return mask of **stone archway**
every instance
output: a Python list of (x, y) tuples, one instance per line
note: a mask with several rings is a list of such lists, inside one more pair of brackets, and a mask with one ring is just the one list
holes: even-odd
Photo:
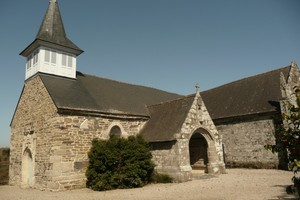
[(33, 159), (32, 154), (29, 148), (26, 148), (24, 151), (22, 159), (22, 186), (25, 187), (33, 187), (34, 182), (32, 181), (34, 180)]
[(206, 168), (208, 161), (208, 157), (207, 153), (208, 145), (205, 138), (199, 133), (194, 133), (190, 139), (189, 144), (190, 162), (190, 164), (193, 170), (205, 170), (206, 172)]
[(213, 166), (217, 164), (218, 162), (218, 158), (215, 145), (215, 142), (212, 137), (210, 133), (206, 130), (202, 128), (199, 128), (193, 133), (190, 139), (189, 144), (190, 164), (193, 170), (202, 170), (209, 174), (214, 173)]

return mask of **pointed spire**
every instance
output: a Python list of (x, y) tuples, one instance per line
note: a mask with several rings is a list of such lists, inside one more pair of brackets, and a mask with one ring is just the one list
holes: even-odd
[(56, 0), (50, 0), (49, 5), (41, 25), (36, 37), (37, 38), (49, 40), (64, 40), (66, 39), (66, 35), (63, 24), (58, 5)]
[(70, 40), (67, 38), (63, 23), (60, 12), (57, 0), (50, 0), (48, 8), (42, 22), (34, 42), (32, 43), (23, 51), (20, 54), (26, 57), (27, 55), (31, 53), (33, 48), (37, 46), (42, 42), (44, 46), (46, 41), (47, 44), (46, 46), (52, 45), (51, 46), (55, 45), (58, 49), (63, 48), (64, 50), (68, 50), (75, 54), (76, 56), (82, 53), (83, 51)]
[(57, 0), (50, 0), (48, 8), (41, 25), (38, 33), (35, 39), (39, 39), (47, 41), (67, 47), (74, 49), (80, 50), (81, 51), (76, 45), (67, 38), (65, 31), (58, 4)]

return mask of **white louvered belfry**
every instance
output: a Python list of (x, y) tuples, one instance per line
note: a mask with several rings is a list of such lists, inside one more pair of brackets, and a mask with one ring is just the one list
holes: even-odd
[(39, 72), (56, 75), (71, 78), (76, 78), (76, 56), (65, 52), (54, 49), (48, 47), (40, 46), (30, 54), (27, 58), (25, 77), (25, 80), (29, 78), (38, 72)]
[(41, 25), (36, 37), (34, 41), (19, 54), (27, 58), (25, 77), (25, 81), (26, 80), (34, 75), (39, 72), (75, 79), (76, 77), (76, 57), (82, 53), (83, 51), (75, 45), (72, 41), (67, 38), (58, 6), (57, 0), (50, 0), (48, 8)]

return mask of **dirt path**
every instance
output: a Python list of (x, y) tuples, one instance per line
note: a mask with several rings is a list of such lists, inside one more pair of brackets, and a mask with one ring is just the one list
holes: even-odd
[(285, 189), (287, 185), (291, 185), (292, 172), (273, 170), (258, 170), (236, 169), (227, 169), (228, 174), (221, 175), (215, 178), (196, 180), (184, 183), (162, 184), (149, 185), (143, 188), (124, 190), (118, 190), (102, 192), (95, 192), (88, 189), (84, 189), (60, 192), (56, 192), (40, 191), (32, 189), (20, 189), (14, 186), (0, 186), (0, 199), (3, 200), (58, 200), (94, 200), (98, 199), (109, 200), (146, 200), (150, 199), (161, 200), (240, 200), (265, 200), (288, 199), (296, 199), (294, 196), (286, 194)]

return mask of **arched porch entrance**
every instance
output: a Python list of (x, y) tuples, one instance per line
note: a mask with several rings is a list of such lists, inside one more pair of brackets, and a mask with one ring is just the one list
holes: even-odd
[(212, 166), (213, 163), (217, 163), (218, 162), (218, 158), (214, 141), (212, 137), (208, 131), (202, 128), (198, 128), (192, 135), (189, 142), (189, 144), (190, 164), (193, 170), (198, 170), (207, 173), (213, 173)]
[(32, 187), (34, 182), (33, 181), (34, 177), (33, 162), (32, 154), (29, 148), (26, 148), (23, 154), (22, 161), (22, 186), (25, 187)]

